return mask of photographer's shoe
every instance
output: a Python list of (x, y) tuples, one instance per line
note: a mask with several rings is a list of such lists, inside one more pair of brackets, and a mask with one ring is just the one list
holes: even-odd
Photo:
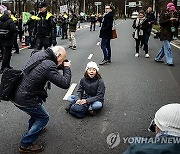
[(32, 145), (27, 147), (19, 146), (19, 152), (22, 153), (30, 153), (41, 152), (45, 149), (44, 148), (42, 145), (38, 145), (34, 144)]

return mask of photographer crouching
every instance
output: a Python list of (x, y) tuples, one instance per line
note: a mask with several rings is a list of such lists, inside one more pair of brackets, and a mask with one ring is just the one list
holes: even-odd
[[(22, 80), (18, 87), (14, 97), (14, 103), (16, 107), (30, 115), (28, 130), (23, 136), (20, 142), (19, 152), (39, 152), (44, 150), (44, 146), (40, 145), (33, 144), (38, 137), (40, 133), (46, 130), (45, 126), (46, 126), (49, 120), (49, 114), (45, 109), (42, 104), (46, 101), (47, 96), (47, 92), (45, 89), (46, 82), (49, 81), (59, 87), (63, 89), (68, 89), (70, 85), (71, 79), (71, 72), (70, 68), (71, 64), (66, 58), (66, 52), (64, 48), (60, 46), (56, 46), (51, 48), (48, 48), (44, 51), (37, 52), (32, 55), (23, 70), (23, 75)], [(62, 69), (63, 75), (60, 74), (59, 69)], [(28, 73), (25, 71), (28, 67)]]

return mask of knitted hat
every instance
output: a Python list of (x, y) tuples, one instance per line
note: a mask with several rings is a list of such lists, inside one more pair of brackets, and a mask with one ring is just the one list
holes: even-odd
[(171, 6), (169, 9), (169, 11), (174, 11), (175, 10), (175, 6)]
[(99, 70), (99, 69), (96, 63), (92, 61), (88, 63), (85, 70), (87, 71), (89, 68), (93, 68), (97, 70), (98, 72)]
[(163, 131), (172, 131), (180, 134), (180, 104), (168, 104), (162, 107), (156, 112), (154, 120), (155, 123), (158, 128)]
[(169, 10), (170, 7), (175, 5), (171, 2), (167, 4), (166, 8)]

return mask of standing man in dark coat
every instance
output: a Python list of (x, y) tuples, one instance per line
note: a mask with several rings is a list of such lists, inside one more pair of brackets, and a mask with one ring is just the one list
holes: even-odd
[(13, 37), (17, 31), (14, 21), (12, 20), (10, 16), (11, 16), (11, 11), (9, 10), (5, 10), (3, 15), (0, 18), (0, 30), (4, 30), (8, 32), (6, 36), (4, 35), (0, 35), (0, 43), (3, 49), (3, 59), (1, 68), (0, 73), (2, 73), (5, 68), (11, 68), (10, 63), (11, 58), (12, 54), (11, 55), (13, 45), (14, 43), (14, 37)]
[(104, 57), (103, 61), (98, 65), (103, 65), (107, 63), (111, 63), (111, 49), (110, 42), (112, 35), (113, 19), (113, 15), (112, 8), (109, 4), (105, 6), (105, 14), (103, 15), (102, 26), (100, 32), (100, 36), (98, 37), (102, 38), (101, 43), (101, 48), (103, 52), (104, 56)]
[(55, 46), (57, 44), (56, 39), (56, 24), (54, 16), (49, 12), (46, 9), (47, 7), (45, 2), (43, 2), (39, 4), (39, 14), (37, 15), (36, 22), (37, 22), (33, 33), (34, 37), (36, 37), (36, 43), (34, 48), (36, 49), (34, 50), (41, 50), (44, 46), (44, 49), (46, 49), (52, 45)]
[[(70, 68), (71, 64), (70, 62), (63, 62), (66, 58), (66, 52), (64, 48), (60, 46), (57, 46), (46, 49), (45, 51), (40, 51), (33, 54), (30, 59), (27, 63), (24, 69), (38, 61), (43, 60), (28, 73), (24, 74), (21, 82), (16, 91), (14, 99), (14, 103), (16, 107), (30, 115), (29, 125), (27, 133), (24, 134), (21, 140), (19, 150), (20, 153), (36, 152), (43, 151), (43, 146), (39, 145), (33, 144), (38, 137), (40, 132), (44, 131), (47, 124), (49, 120), (49, 114), (45, 109), (42, 104), (46, 101), (47, 95), (45, 88), (46, 82), (49, 81), (61, 88), (65, 89), (69, 88), (71, 80), (71, 72)], [(58, 69), (60, 65), (63, 72), (63, 75), (61, 75)]]

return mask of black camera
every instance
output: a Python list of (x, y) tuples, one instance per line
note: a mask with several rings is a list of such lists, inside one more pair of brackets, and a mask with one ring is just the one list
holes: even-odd
[(63, 70), (64, 66), (64, 62), (68, 62), (70, 61), (66, 59), (61, 63), (63, 64), (61, 64), (56, 68), (59, 70)]

